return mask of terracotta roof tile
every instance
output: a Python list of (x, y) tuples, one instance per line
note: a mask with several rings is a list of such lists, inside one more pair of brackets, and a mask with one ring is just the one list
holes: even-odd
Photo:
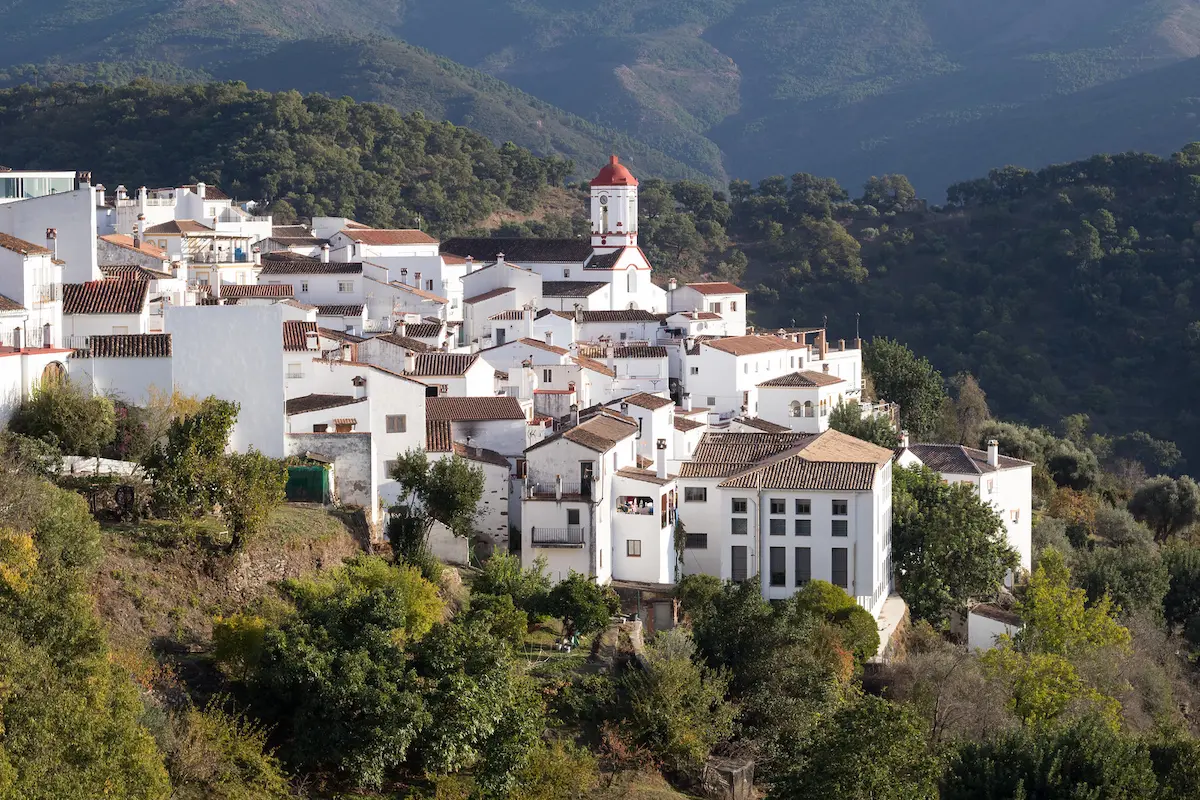
[(416, 354), (415, 361), (415, 369), (405, 373), (414, 377), (463, 376), (480, 358), (478, 354), (445, 353), (441, 352), (424, 352)]
[(661, 486), (665, 486), (675, 481), (675, 476), (669, 476), (666, 478), (659, 478), (656, 472), (651, 470), (626, 467), (619, 469), (615, 472), (617, 476), (646, 482)]
[(837, 491), (871, 491), (879, 466), (873, 463), (821, 462), (811, 462), (801, 453), (760, 468), (754, 469), (723, 481), (719, 486), (730, 488), (797, 489)]
[(171, 334), (119, 334), (115, 335), (96, 335), (89, 337), (87, 352), (92, 358), (169, 358), (172, 354), (172, 343)]
[(292, 286), (287, 284), (263, 284), (259, 285), (220, 285), (221, 296), (227, 298), (277, 298), (286, 299), (294, 297), (294, 291)]
[(171, 273), (134, 264), (110, 265), (100, 265), (99, 268), (105, 278), (120, 278), (134, 280), (152, 280), (170, 279), (174, 277)]
[(107, 279), (79, 284), (63, 284), (63, 314), (140, 314), (145, 308), (148, 296), (149, 282), (142, 280)]
[(359, 304), (357, 305), (317, 305), (317, 312), (319, 316), (336, 316), (343, 317), (347, 316), (356, 317), (361, 317), (364, 312), (364, 305)]
[(919, 444), (910, 445), (909, 450), (926, 466), (939, 473), (962, 474), (968, 475), (995, 472), (1002, 469), (1030, 466), (1031, 462), (1021, 460), (1005, 456), (999, 456), (999, 464), (996, 468), (987, 463), (987, 452), (959, 445)]
[(420, 324), (407, 324), (405, 327), (405, 336), (413, 338), (440, 338), (444, 327), (441, 323), (422, 323)]
[(513, 287), (499, 287), (464, 300), (464, 304), (473, 304), (504, 295), (515, 291)]
[(98, 237), (99, 239), (116, 246), (152, 257), (161, 260), (167, 260), (168, 256), (166, 251), (153, 244), (143, 241), (140, 246), (136, 247), (134, 245), (133, 237), (121, 234), (109, 234)]
[(182, 220), (173, 220), (155, 225), (145, 229), (145, 235), (167, 235), (189, 233), (213, 233), (214, 229), (195, 220), (186, 219)]
[(669, 354), (665, 346), (633, 345), (627, 346), (619, 346), (614, 349), (614, 358), (668, 358)]
[(438, 244), (438, 240), (419, 230), (409, 229), (344, 229), (340, 232), (355, 241), (360, 241), (371, 246), (386, 246), (432, 244)]
[(592, 270), (609, 270), (613, 269), (627, 248), (623, 247), (609, 253), (599, 254), (594, 255), (585, 265), (585, 269)]
[(609, 368), (603, 363), (587, 357), (573, 356), (572, 361), (581, 367), (611, 377), (615, 377), (615, 371)]
[(668, 397), (664, 397), (644, 392), (639, 392), (623, 398), (622, 402), (626, 402), (633, 405), (650, 410), (655, 410), (670, 406), (674, 406), (674, 401)]
[[(422, 298), (434, 302), (444, 304), (449, 302), (447, 298), (429, 291), (397, 281), (391, 281), (388, 285)], [(368, 276), (368, 280), (376, 280)], [(384, 283), (381, 281), (375, 281), (379, 283)]]
[(5, 233), (0, 233), (0, 248), (6, 249), (24, 255), (53, 255), (51, 250), (43, 246), (35, 244)]
[(803, 370), (784, 375), (758, 384), (758, 387), (776, 388), (780, 387), (799, 388), (813, 388), (834, 385), (845, 381), (841, 378), (831, 374), (807, 370)]
[(766, 433), (791, 433), (791, 428), (759, 418), (745, 417), (738, 417), (734, 421), (742, 426), (749, 427), (758, 431)]
[(261, 257), (264, 262), (295, 262), (293, 261), (320, 263), (320, 259), (317, 257), (294, 252), (289, 250), (279, 250), (261, 254)]
[(636, 424), (605, 415), (598, 415), (582, 423), (563, 432), (562, 437), (577, 444), (599, 452), (607, 452), (623, 440), (636, 433), (638, 429)]
[(507, 458), (496, 451), (455, 442), (453, 446), (454, 455), (470, 460), (489, 464), (507, 469), (511, 466)]
[[(365, 341), (365, 337), (358, 336), (341, 331), (318, 326), (318, 332), (320, 337), (355, 344)], [(309, 307), (314, 309), (317, 307)]]
[(426, 419), (431, 420), (458, 421), (521, 420), (525, 420), (526, 416), (517, 399), (509, 396), (477, 396), (473, 397), (426, 397)]
[(447, 419), (439, 420), (426, 419), (426, 450), (430, 452), (451, 452), (453, 446), (451, 421)]
[(367, 401), (366, 398), (358, 398), (348, 395), (313, 394), (289, 399), (285, 401), (285, 414), (292, 415), (324, 410)]
[(542, 293), (544, 297), (587, 297), (609, 285), (604, 282), (557, 281), (542, 281)]
[(308, 351), (307, 340), (307, 333), (317, 333), (317, 326), (316, 322), (293, 320), (284, 320), (283, 325), (283, 349), (287, 352), (297, 352)]
[(674, 428), (678, 431), (686, 433), (704, 427), (705, 423), (692, 420), (682, 416), (676, 415), (674, 419)]
[(275, 276), (276, 275), (361, 274), (363, 270), (361, 262), (321, 262), (316, 260), (293, 258), (288, 258), (264, 263), (259, 275)]
[(686, 286), (706, 295), (723, 294), (746, 294), (747, 292), (743, 289), (730, 282), (702, 282), (700, 283), (690, 283)]
[(25, 310), (24, 306), (12, 299), (2, 295), (0, 295), (0, 312), (23, 311)]
[(401, 336), (394, 333), (375, 337), (379, 340), (418, 353), (424, 353), (433, 350), (432, 346), (418, 339), (407, 336)]
[(791, 340), (769, 335), (747, 335), (749, 336), (725, 337), (703, 341), (703, 345), (737, 356), (750, 355), (789, 350), (805, 349), (805, 347)]

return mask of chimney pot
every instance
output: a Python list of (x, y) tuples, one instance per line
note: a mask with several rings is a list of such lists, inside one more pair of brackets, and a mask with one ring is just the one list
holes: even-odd
[(656, 443), (656, 471), (657, 477), (661, 480), (667, 479), (666, 454), (667, 445), (665, 438), (659, 438)]
[(406, 351), (404, 359), (404, 369), (406, 373), (414, 373), (416, 370), (416, 356), (414, 352), (410, 350), (411, 351)]
[(326, 243), (321, 246), (321, 255), (320, 259), (322, 263), (329, 263), (330, 259), (330, 249), (331, 251), (330, 244)]
[(681, 397), (683, 410), (686, 412), (691, 412), (693, 407), (693, 401), (690, 393), (683, 393)]
[(995, 439), (990, 439), (987, 444), (987, 463), (991, 466), (996, 467), (999, 463), (998, 441)]
[(846, 343), (844, 339), (839, 339), (838, 342), (839, 347), (839, 351), (846, 351)]
[(672, 277), (668, 279), (668, 291), (673, 291), (677, 290), (678, 286), (678, 282), (676, 278)]
[(901, 448), (907, 449), (910, 445), (910, 441), (909, 432), (906, 430), (900, 430), (900, 444)]

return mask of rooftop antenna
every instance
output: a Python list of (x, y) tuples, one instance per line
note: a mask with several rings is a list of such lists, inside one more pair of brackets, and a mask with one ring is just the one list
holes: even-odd
[(828, 323), (828, 315), (824, 315), (823, 318), (823, 329), (827, 329)]
[(859, 328), (860, 319), (861, 315), (860, 312), (856, 312), (855, 316), (856, 318), (856, 339), (861, 338)]

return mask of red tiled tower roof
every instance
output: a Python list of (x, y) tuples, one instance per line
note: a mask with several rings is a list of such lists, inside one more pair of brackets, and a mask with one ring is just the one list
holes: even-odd
[(637, 186), (638, 182), (631, 172), (623, 165), (619, 163), (617, 155), (612, 155), (608, 164), (602, 168), (595, 178), (591, 182), (591, 186)]

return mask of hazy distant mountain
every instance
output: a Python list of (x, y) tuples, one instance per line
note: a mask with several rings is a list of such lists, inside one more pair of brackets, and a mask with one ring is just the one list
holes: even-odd
[[(322, 39), (340, 33), (395, 36), (498, 78), (554, 107), (642, 143), (647, 165), (676, 161), (713, 176), (756, 177), (799, 170), (830, 174), (853, 186), (873, 172), (905, 172), (927, 194), (1007, 160), (1032, 166), (1093, 151), (1146, 146), (1145, 119), (1106, 115), (1102, 107), (1121, 95), (1124, 79), (1158, 69), (1161, 77), (1139, 85), (1153, 96), (1136, 98), (1143, 114), (1172, 116), (1191, 90), (1179, 74), (1163, 68), (1200, 54), (1200, 0), (781, 0), (306, 0), (284, 4), (261, 0), (210, 2), (195, 0), (71, 0), (47, 4), (19, 0), (0, 8), (0, 63), (158, 59), (281, 88), (295, 71), (298, 87), (379, 98), (449, 116), (471, 95), (474, 109), (510, 107), (512, 123), (497, 123), (490, 135), (525, 137), (528, 120), (548, 116), (545, 106), (526, 111), (508, 87), (458, 73), (398, 45), (372, 44), (357, 64), (351, 47), (309, 44), (274, 54), (282, 42)], [(562, 114), (566, 128), (538, 147), (567, 147), (584, 129)], [(1102, 135), (1104, 143), (1047, 147), (1069, 130), (1072, 136)], [(1081, 108), (1106, 118), (1104, 132), (1077, 124)], [(595, 144), (578, 151), (618, 146), (602, 134), (587, 134)], [(1108, 101), (1096, 87), (1114, 87)], [(488, 124), (472, 111), (471, 125)]]

